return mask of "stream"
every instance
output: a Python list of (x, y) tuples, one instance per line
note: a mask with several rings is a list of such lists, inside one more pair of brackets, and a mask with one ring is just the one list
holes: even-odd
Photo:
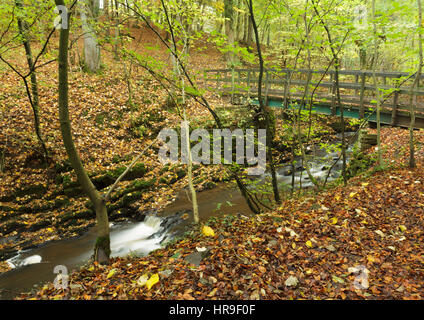
[[(0, 275), (0, 299), (11, 299), (20, 293), (39, 286), (44, 282), (53, 281), (56, 276), (53, 272), (56, 265), (65, 265), (69, 272), (88, 262), (92, 254), (96, 236), (95, 227), (77, 238), (52, 242), (26, 251), (22, 251), (16, 256), (6, 261), (13, 269)], [(124, 222), (111, 225), (111, 257), (124, 256), (132, 253), (138, 256), (148, 255), (151, 251), (160, 248), (184, 229), (191, 222), (192, 216), (188, 219), (183, 219), (183, 213), (192, 210), (187, 190), (182, 190), (178, 194), (174, 202), (169, 205), (158, 215), (146, 215), (143, 222)], [(223, 214), (242, 214), (247, 215), (251, 213), (239, 190), (224, 183), (220, 183), (214, 189), (202, 191), (197, 194), (199, 208), (200, 220), (205, 221), (211, 217)], [(308, 152), (307, 159), (311, 173), (316, 179), (324, 181), (332, 164), (339, 158), (339, 153), (316, 146), (307, 150)], [(290, 190), (292, 182), (292, 166), (290, 162), (276, 167), (278, 184), (281, 190)], [(308, 188), (313, 186), (301, 162), (297, 161), (295, 165), (295, 189)], [(337, 179), (341, 173), (342, 163), (341, 159), (334, 165), (327, 182)], [(253, 188), (270, 180), (270, 174), (267, 172), (259, 177), (251, 178), (255, 183), (248, 187)], [(346, 154), (350, 155), (353, 147), (349, 147)]]

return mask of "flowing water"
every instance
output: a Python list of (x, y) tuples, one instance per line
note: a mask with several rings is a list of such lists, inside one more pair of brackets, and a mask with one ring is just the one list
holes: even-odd
[[(9, 299), (24, 291), (28, 291), (43, 282), (53, 281), (56, 276), (53, 272), (56, 265), (64, 265), (70, 271), (86, 263), (91, 257), (96, 237), (95, 227), (82, 236), (74, 239), (57, 241), (23, 252), (8, 260), (9, 265), (14, 269), (0, 275), (0, 299)], [(143, 222), (128, 222), (111, 225), (111, 243), (112, 257), (123, 256), (133, 253), (139, 255), (145, 255), (154, 250), (162, 247), (165, 242), (171, 239), (189, 223), (191, 219), (183, 220), (182, 213), (192, 210), (187, 190), (182, 190), (177, 196), (175, 201), (165, 208), (163, 212), (156, 216), (148, 215)], [(221, 182), (216, 188), (198, 193), (198, 202), (201, 221), (206, 221), (209, 217), (223, 214), (242, 214), (247, 215), (251, 213), (239, 190)], [(337, 161), (329, 174), (328, 170), (339, 157), (338, 153), (315, 147), (308, 151), (308, 166), (313, 176), (320, 181), (325, 180), (328, 174), (328, 181), (332, 181), (340, 175), (341, 167), (341, 160)], [(292, 163), (277, 166), (277, 178), (280, 189), (290, 189), (292, 184)], [(304, 165), (298, 159), (295, 165), (294, 184), (295, 188), (305, 188), (313, 186), (304, 169)], [(255, 182), (250, 187), (270, 181), (270, 174), (266, 172), (263, 176), (254, 178)]]

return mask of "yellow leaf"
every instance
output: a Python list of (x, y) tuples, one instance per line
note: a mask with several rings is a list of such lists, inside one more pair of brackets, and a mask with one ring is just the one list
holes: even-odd
[(47, 231), (52, 232), (53, 232), (53, 229), (51, 228), (47, 228)]
[(208, 297), (213, 297), (215, 294), (218, 288), (214, 288), (208, 295)]
[(336, 217), (334, 217), (330, 219), (330, 223), (334, 225), (335, 224), (337, 224), (338, 220)]
[(313, 246), (312, 242), (309, 240), (307, 241), (306, 242), (306, 246), (310, 248), (314, 247)]
[(366, 182), (362, 183), (362, 186), (365, 187), (369, 185), (369, 183), (364, 183)]
[(264, 239), (257, 237), (252, 238), (252, 241), (255, 242), (263, 242), (264, 240)]
[(375, 258), (371, 255), (368, 255), (367, 258), (368, 261), (372, 263), (375, 262)]
[(407, 229), (405, 225), (399, 225), (399, 230), (400, 228), (401, 232), (405, 232)]
[(358, 193), (354, 192), (351, 192), (349, 195), (350, 198), (356, 197), (354, 196)]
[(107, 280), (108, 279), (112, 277), (113, 277), (116, 272), (116, 269), (112, 269), (112, 271), (111, 269), (107, 276)]
[(151, 276), (149, 280), (147, 280), (146, 285), (147, 289), (150, 290), (152, 286), (159, 282), (159, 275), (157, 274), (155, 274)]
[(211, 237), (215, 236), (214, 230), (208, 226), (203, 226), (202, 231), (202, 233), (206, 236), (213, 236)]
[(296, 245), (293, 241), (292, 246), (292, 248), (295, 249), (296, 247)]

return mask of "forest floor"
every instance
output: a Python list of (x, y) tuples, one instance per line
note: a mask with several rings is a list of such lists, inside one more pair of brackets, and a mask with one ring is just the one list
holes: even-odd
[[(418, 169), (405, 169), (408, 153), (408, 130), (384, 127), (382, 131), (383, 155), (388, 164), (382, 172), (371, 168), (363, 174), (350, 180), (347, 186), (336, 186), (319, 194), (303, 193), (285, 200), (280, 207), (270, 212), (252, 217), (242, 215), (211, 218), (205, 223), (214, 230), (215, 236), (207, 236), (196, 228), (187, 236), (142, 258), (114, 258), (110, 265), (89, 264), (71, 274), (69, 290), (57, 290), (49, 283), (38, 292), (20, 297), (36, 299), (424, 299), (424, 227), (423, 130), (415, 131)], [(17, 250), (78, 235), (94, 224), (94, 213), (87, 198), (82, 196), (66, 157), (60, 133), (57, 110), (57, 65), (51, 64), (39, 70), (41, 129), (52, 159), (46, 171), (38, 143), (34, 137), (32, 117), (23, 86), (18, 77), (8, 70), (1, 70), (0, 93), (0, 144), (5, 152), (5, 167), (0, 176), (0, 261), (13, 256)], [(181, 119), (177, 109), (166, 106), (166, 92), (139, 67), (132, 66), (131, 81), (133, 88), (132, 104), (128, 102), (128, 89), (123, 73), (123, 61), (119, 62), (104, 54), (105, 69), (98, 75), (84, 74), (76, 64), (70, 68), (70, 112), (76, 145), (87, 170), (103, 192), (141, 150), (151, 142), (163, 127), (178, 127)], [(146, 212), (163, 209), (187, 183), (184, 166), (161, 166), (158, 161), (157, 148), (152, 148), (140, 161), (130, 180), (122, 182), (112, 197), (113, 201), (108, 208), (112, 220), (141, 219)], [(229, 178), (220, 166), (199, 166), (195, 173), (196, 190), (201, 191)], [(222, 66), (219, 52), (211, 46), (193, 54), (192, 70), (200, 72), (204, 67)], [(187, 106), (193, 127), (213, 128), (214, 124), (207, 110), (194, 103)], [(208, 98), (214, 107), (229, 115), (228, 102), (208, 93)], [(148, 49), (146, 45), (140, 50), (161, 61), (166, 61), (164, 50)], [(227, 117), (227, 127), (239, 126), (243, 117)], [(329, 140), (334, 132), (324, 123), (319, 126)], [(144, 43), (157, 44), (148, 33), (142, 33)], [(279, 119), (276, 130), (284, 133), (285, 126)], [(9, 270), (7, 264), (0, 262), (0, 272)], [(285, 139), (282, 135), (277, 137), (277, 144)], [(201, 261), (191, 263), (197, 256)]]
[[(424, 299), (424, 189), (423, 150), (418, 151), (418, 168), (412, 170), (402, 167), (406, 160), (406, 153), (398, 147), (405, 146), (408, 140), (408, 132), (403, 129), (383, 128), (383, 142), (385, 159), (389, 159), (393, 167), (384, 171), (374, 171), (351, 179), (347, 186), (339, 186), (313, 196), (301, 196), (286, 200), (279, 208), (271, 212), (252, 217), (241, 216), (225, 216), (211, 219), (206, 223), (214, 232), (214, 236), (195, 229), (189, 236), (177, 241), (142, 258), (114, 258), (107, 267), (96, 263), (85, 266), (71, 274), (69, 290), (56, 290), (52, 284), (46, 284), (37, 294), (21, 295), (24, 299), (248, 299)], [(420, 146), (424, 141), (423, 131), (419, 131), (417, 140)]]

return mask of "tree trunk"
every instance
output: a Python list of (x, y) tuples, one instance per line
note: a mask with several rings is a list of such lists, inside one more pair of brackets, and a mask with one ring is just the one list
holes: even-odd
[(91, 0), (86, 0), (81, 7), (81, 16), (83, 33), (84, 45), (84, 61), (87, 71), (95, 73), (99, 71), (100, 67), (100, 48), (96, 34), (93, 25), (94, 21), (98, 16), (98, 0), (94, 0), (90, 4)]
[(265, 106), (262, 97), (262, 82), (264, 70), (264, 63), (261, 51), (260, 40), (256, 23), (254, 16), (252, 0), (249, 0), (249, 4), (250, 18), (255, 36), (260, 65), (260, 68), (258, 84), (258, 98), (261, 112), (263, 117), (264, 117), (266, 129), (267, 139), (266, 147), (267, 151), (267, 157), (269, 161), (271, 173), (274, 198), (277, 204), (281, 203), (276, 176), (272, 152), (272, 143), (274, 139), (274, 132), (275, 126), (276, 125), (272, 126), (273, 116), (269, 107)]
[(228, 44), (230, 48), (228, 52), (225, 55), (227, 63), (230, 66), (234, 66), (235, 62), (235, 55), (232, 49), (234, 46), (235, 39), (234, 26), (234, 11), (233, 7), (234, 5), (233, 0), (225, 0), (224, 2), (225, 8), (224, 6), (225, 28), (225, 32), (228, 38)]
[(414, 139), (415, 115), (415, 106), (417, 103), (417, 94), (414, 92), (418, 89), (418, 85), (422, 72), (423, 61), (422, 36), (422, 7), (421, 0), (417, 0), (419, 15), (418, 27), (419, 43), (419, 63), (417, 73), (412, 87), (410, 99), (410, 116), (411, 118), (409, 132), (410, 133), (409, 146), (410, 150), (409, 165), (410, 168), (416, 168), (415, 154)]
[(375, 87), (377, 104), (376, 107), (377, 134), (377, 143), (378, 165), (382, 167), (382, 160), (381, 139), (381, 104), (380, 91), (379, 89), (376, 75), (378, 47), (377, 42), (378, 39), (377, 34), (377, 28), (375, 20), (376, 16), (375, 15), (375, 0), (372, 0), (372, 10), (373, 30), (374, 46), (373, 69), (372, 67), (373, 73), (373, 79)]
[[(72, 137), (72, 133), (68, 107), (68, 57), (69, 35), (69, 23), (67, 28), (61, 28), (60, 32), (59, 55), (59, 117), (62, 136), (64, 144), (67, 154), (81, 186), (92, 202), (96, 213), (97, 227), (97, 240), (95, 245), (94, 254), (95, 260), (103, 263), (109, 261), (110, 251), (110, 244), (109, 225), (107, 211), (105, 201), (97, 190), (88, 176), (84, 168), (78, 153), (75, 147)], [(56, 4), (64, 6), (64, 0), (55, 0)]]
[[(47, 163), (48, 159), (48, 151), (44, 141), (42, 137), (40, 126), (39, 111), (39, 97), (37, 80), (36, 73), (34, 69), (34, 65), (32, 52), (25, 25), (25, 23), (18, 14), (17, 18), (17, 22), (18, 28), (22, 43), (24, 47), (26, 55), (28, 68), (30, 73), (31, 87), (31, 91), (28, 90), (26, 79), (24, 79), (25, 84), (27, 89), (27, 94), (33, 111), (35, 132), (45, 155), (46, 161)], [(16, 0), (15, 2), (16, 6), (19, 10), (23, 10), (22, 0)]]
[(341, 103), (341, 99), (339, 79), (340, 61), (338, 54), (335, 48), (335, 44), (328, 26), (325, 22), (320, 14), (319, 14), (316, 2), (313, 0), (312, 2), (314, 10), (326, 32), (334, 62), (335, 70), (334, 84), (336, 89), (337, 103), (340, 110), (340, 119), (342, 131), (342, 141), (341, 145), (342, 159), (342, 175), (345, 186), (347, 184), (346, 165), (347, 167), (346, 146), (345, 132), (344, 109)]

